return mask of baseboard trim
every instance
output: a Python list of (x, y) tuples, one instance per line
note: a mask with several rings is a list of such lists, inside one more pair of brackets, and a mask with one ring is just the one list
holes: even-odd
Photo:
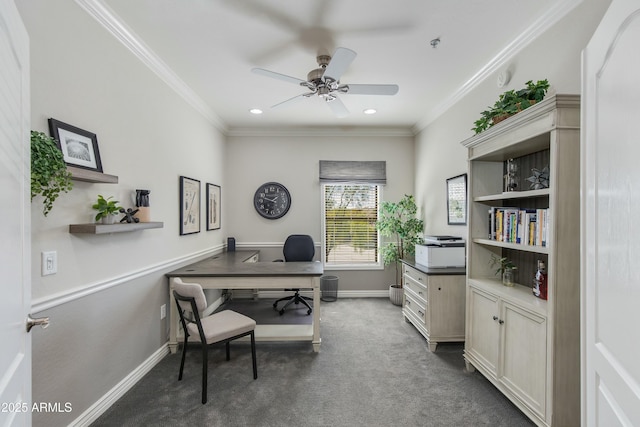
[(165, 357), (169, 354), (169, 348), (167, 342), (133, 371), (117, 384), (103, 396), (71, 423), (70, 426), (79, 427), (88, 426), (96, 420), (120, 398), (128, 391), (139, 381), (156, 365)]

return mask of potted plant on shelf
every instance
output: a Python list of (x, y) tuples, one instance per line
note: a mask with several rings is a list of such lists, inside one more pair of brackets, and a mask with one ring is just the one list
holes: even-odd
[(375, 227), (385, 236), (393, 239), (382, 246), (381, 252), (385, 266), (394, 264), (396, 282), (389, 287), (389, 295), (392, 303), (396, 305), (402, 305), (403, 292), (399, 264), (402, 259), (415, 253), (415, 245), (422, 242), (421, 234), (423, 230), (424, 222), (416, 217), (417, 207), (413, 195), (406, 195), (398, 202), (382, 202), (380, 215)]
[(67, 192), (71, 190), (73, 186), (71, 179), (71, 175), (67, 170), (62, 152), (58, 147), (54, 139), (41, 132), (31, 131), (31, 202), (35, 196), (40, 195), (43, 197), (43, 213), (46, 217), (53, 207), (53, 202), (57, 199), (61, 192)]
[(91, 207), (99, 212), (95, 216), (96, 222), (102, 220), (102, 224), (113, 224), (115, 221), (115, 216), (121, 208), (118, 204), (120, 202), (110, 199), (114, 198), (112, 196), (105, 199), (102, 195), (98, 195), (97, 202)]
[(525, 83), (526, 87), (519, 90), (509, 90), (500, 95), (494, 105), (481, 113), (481, 118), (475, 121), (472, 129), (478, 134), (505, 119), (529, 107), (534, 104), (543, 100), (550, 86), (547, 79), (536, 81), (535, 83), (531, 80)]
[(514, 263), (506, 257), (498, 257), (494, 254), (492, 254), (490, 259), (491, 267), (496, 268), (496, 275), (500, 274), (501, 276), (503, 285), (511, 287), (515, 285), (513, 274), (513, 270), (517, 269)]

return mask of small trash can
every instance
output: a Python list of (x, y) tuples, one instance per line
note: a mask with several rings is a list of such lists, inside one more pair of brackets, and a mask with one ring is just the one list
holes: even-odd
[(321, 297), (321, 301), (332, 302), (337, 300), (338, 284), (338, 276), (325, 275), (320, 277)]

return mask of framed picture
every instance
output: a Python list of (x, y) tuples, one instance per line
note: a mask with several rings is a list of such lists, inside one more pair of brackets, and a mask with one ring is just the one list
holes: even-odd
[(180, 235), (186, 235), (200, 232), (200, 181), (183, 176), (180, 176)]
[(450, 178), (446, 180), (447, 192), (447, 205), (448, 225), (465, 225), (467, 222), (467, 174), (463, 174), (458, 176)]
[(49, 122), (50, 134), (56, 141), (63, 154), (65, 163), (72, 166), (99, 172), (103, 172), (98, 146), (97, 138), (96, 134), (84, 130), (57, 120), (50, 117)]
[(215, 184), (207, 183), (206, 192), (206, 209), (207, 231), (219, 229), (221, 228), (221, 187)]

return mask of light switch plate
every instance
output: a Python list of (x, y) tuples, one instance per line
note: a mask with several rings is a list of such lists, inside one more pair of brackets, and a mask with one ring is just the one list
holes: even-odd
[(54, 251), (41, 252), (42, 261), (41, 264), (41, 272), (42, 276), (51, 275), (57, 273), (57, 253), (58, 252)]

